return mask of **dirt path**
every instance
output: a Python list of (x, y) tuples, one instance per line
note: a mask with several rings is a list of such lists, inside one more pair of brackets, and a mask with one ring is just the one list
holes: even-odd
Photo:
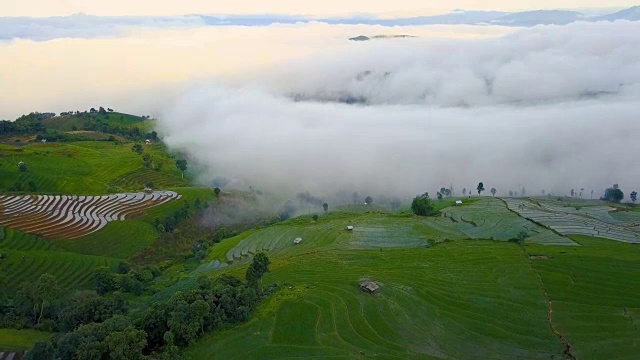
[(522, 248), (523, 253), (527, 258), (528, 262), (531, 269), (537, 276), (542, 290), (544, 295), (547, 300), (548, 304), (548, 323), (551, 330), (561, 343), (563, 345), (564, 349), (563, 353), (567, 359), (577, 360), (577, 357), (573, 354), (572, 350), (572, 346), (563, 334), (559, 332), (554, 323), (553, 318), (553, 302), (550, 297), (546, 289), (543, 281), (541, 276), (535, 269), (532, 264), (532, 260), (529, 254), (528, 255), (523, 247)]

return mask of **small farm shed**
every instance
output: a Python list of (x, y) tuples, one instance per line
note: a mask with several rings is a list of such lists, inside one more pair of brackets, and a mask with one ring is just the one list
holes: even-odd
[(369, 281), (364, 281), (360, 283), (360, 289), (363, 291), (370, 293), (375, 293), (379, 288), (379, 287), (375, 282)]
[(346, 229), (349, 230), (353, 230), (353, 226), (347, 226)]
[(148, 139), (145, 140), (145, 145), (149, 145), (152, 144), (152, 141)]
[(301, 243), (302, 239), (302, 238), (299, 237), (294, 240), (294, 244), (296, 244), (296, 245)]
[(458, 200), (454, 203), (457, 205), (461, 205), (464, 203), (460, 200)]
[(147, 187), (142, 190), (146, 193), (152, 193), (153, 191), (154, 190), (148, 187)]

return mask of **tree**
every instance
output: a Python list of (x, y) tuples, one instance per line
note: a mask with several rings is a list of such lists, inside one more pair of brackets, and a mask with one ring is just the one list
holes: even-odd
[(142, 155), (144, 166), (148, 168), (152, 168), (153, 164), (153, 160), (151, 155), (146, 153)]
[(637, 200), (637, 193), (638, 192), (634, 191), (630, 193), (630, 199), (633, 201), (631, 202), (636, 202)]
[(579, 193), (580, 198), (582, 198), (584, 190), (586, 189), (582, 188), (580, 190), (580, 195)]
[(571, 197), (574, 197), (574, 193), (575, 195), (574, 189), (571, 189), (570, 193)]
[(543, 188), (541, 191), (542, 196), (543, 195), (545, 195), (545, 191)]
[(478, 196), (479, 195), (481, 195), (481, 192), (485, 190), (483, 182), (480, 182), (477, 187)]
[(526, 196), (526, 190), (523, 186), (521, 190), (521, 195), (524, 196)]
[(495, 188), (493, 188), (489, 191), (492, 193), (492, 196), (496, 196), (495, 195), (497, 191)]
[(621, 202), (624, 197), (624, 193), (619, 189), (619, 185), (618, 184), (614, 184), (611, 188), (606, 188), (605, 193), (601, 199), (602, 200), (614, 202), (618, 203)]
[(221, 191), (222, 190), (218, 187), (217, 187), (215, 188), (214, 189), (214, 193), (216, 196), (217, 197), (218, 197)]
[(143, 146), (140, 144), (137, 143), (133, 145), (132, 150), (134, 152), (139, 153), (137, 154), (142, 154), (143, 150)]
[(54, 299), (55, 299), (59, 291), (57, 280), (52, 276), (47, 273), (43, 273), (35, 283), (28, 283), (26, 282), (21, 285), (21, 293), (30, 305), (35, 323), (39, 324), (43, 316), (45, 307), (49, 303)]
[(55, 351), (53, 344), (48, 339), (43, 341), (39, 341), (25, 354), (24, 359), (27, 360), (54, 359)]
[(324, 211), (325, 215), (328, 211), (329, 206), (328, 203), (324, 202), (322, 206), (323, 206)]
[(419, 216), (427, 216), (432, 215), (436, 213), (432, 204), (428, 193), (424, 193), (424, 194), (416, 196), (413, 200), (411, 206), (413, 213)]
[(21, 161), (21, 162), (18, 163), (19, 171), (21, 172), (25, 172), (27, 171), (27, 167), (25, 163)]
[(465, 189), (464, 187), (462, 191), (463, 195), (464, 196), (465, 196), (467, 191), (466, 187)]
[(438, 200), (442, 200), (443, 196), (444, 195), (440, 192), (437, 192), (437, 198)]
[(187, 161), (184, 159), (179, 159), (177, 160), (176, 161), (176, 166), (182, 173), (182, 179), (184, 179), (184, 171), (188, 170), (187, 169)]
[(354, 205), (355, 204), (359, 203), (359, 194), (356, 192), (355, 191), (352, 195)]
[(512, 190), (509, 191), (509, 195), (511, 198), (514, 194)]
[(105, 267), (95, 269), (94, 278), (94, 288), (98, 294), (104, 294), (116, 289), (117, 286), (115, 277), (109, 268)]
[(122, 331), (112, 332), (107, 335), (104, 341), (108, 348), (110, 353), (109, 355), (111, 359), (128, 359), (135, 360), (144, 358), (141, 351), (147, 346), (147, 335), (144, 331), (136, 330), (132, 325)]
[(270, 260), (265, 252), (260, 251), (255, 254), (251, 264), (247, 270), (246, 275), (246, 279), (248, 284), (258, 289), (261, 294), (262, 292), (262, 278), (265, 273), (269, 271)]
[(315, 223), (318, 219), (318, 215), (316, 214), (315, 213), (312, 217), (312, 218)]
[(367, 205), (371, 204), (373, 200), (371, 196), (367, 196), (365, 199), (365, 204)]

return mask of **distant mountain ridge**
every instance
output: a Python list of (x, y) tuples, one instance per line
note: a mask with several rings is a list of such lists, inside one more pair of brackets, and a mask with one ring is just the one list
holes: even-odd
[(564, 25), (578, 21), (614, 21), (619, 20), (640, 21), (640, 6), (635, 6), (606, 15), (592, 16), (586, 15), (578, 11), (564, 10), (538, 10), (519, 12), (485, 11), (469, 11), (457, 9), (449, 13), (439, 15), (389, 19), (360, 17), (346, 18), (302, 18), (283, 16), (231, 16), (227, 17), (209, 16), (201, 16), (202, 20), (209, 25), (228, 25), (261, 26), (279, 23), (288, 24), (313, 21), (331, 24), (354, 25), (408, 26), (425, 25), (494, 25), (520, 27), (529, 27), (539, 25)]
[(334, 25), (374, 25), (391, 27), (397, 26), (446, 25), (489, 25), (515, 27), (529, 27), (539, 25), (564, 25), (578, 21), (614, 21), (619, 20), (640, 21), (640, 6), (636, 6), (604, 15), (590, 16), (578, 11), (560, 10), (540, 10), (520, 12), (476, 11), (455, 10), (449, 13), (431, 16), (421, 16), (402, 18), (352, 17), (318, 18), (313, 17), (282, 15), (207, 15), (197, 14), (159, 17), (147, 16), (98, 16), (78, 14), (68, 16), (39, 18), (21, 17), (0, 17), (0, 40), (25, 39), (44, 41), (60, 38), (96, 38), (117, 36), (127, 29), (143, 27), (150, 28), (185, 28), (215, 26), (264, 26), (318, 22)]
[(595, 21), (608, 21), (623, 20), (636, 21), (640, 21), (640, 6), (635, 6), (630, 8), (619, 11), (611, 14), (595, 17)]

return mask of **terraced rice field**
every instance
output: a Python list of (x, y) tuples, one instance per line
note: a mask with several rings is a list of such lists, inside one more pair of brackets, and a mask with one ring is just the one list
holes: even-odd
[[(444, 216), (435, 218), (409, 218), (378, 214), (342, 213), (321, 218), (318, 223), (293, 220), (266, 229), (254, 230), (216, 245), (211, 252), (218, 254), (197, 269), (188, 280), (192, 287), (197, 276), (231, 274), (242, 277), (252, 254), (258, 250), (267, 251), (272, 262), (271, 271), (264, 278), (263, 284), (280, 284), (280, 289), (268, 297), (250, 322), (240, 327), (208, 335), (184, 353), (186, 359), (218, 357), (228, 359), (299, 358), (345, 358), (423, 359), (436, 358), (482, 359), (636, 359), (640, 351), (640, 255), (640, 247), (632, 244), (582, 236), (564, 236), (519, 216), (498, 199), (483, 199), (471, 205), (443, 209)], [(580, 208), (580, 214), (616, 224), (620, 221), (604, 207)], [(373, 295), (362, 292), (358, 285), (364, 278), (380, 284), (380, 290)], [(524, 230), (531, 236), (522, 243), (505, 242)], [(292, 244), (295, 237), (303, 237), (300, 245)], [(354, 225), (354, 231), (345, 231), (345, 225)], [(423, 240), (433, 246), (425, 248)]]
[[(187, 182), (182, 180), (180, 171), (176, 168), (173, 160), (161, 145), (144, 146), (144, 152), (152, 157), (154, 170), (145, 168), (142, 157), (131, 150), (133, 143), (115, 144), (111, 142), (85, 141), (65, 143), (29, 143), (22, 146), (0, 145), (0, 191), (8, 191), (17, 184), (22, 184), (23, 189), (28, 189), (27, 185), (31, 182), (36, 185), (38, 193), (90, 195), (142, 190), (148, 182), (153, 182), (156, 186), (164, 189), (181, 186), (188, 186)], [(29, 169), (25, 172), (20, 172), (17, 165), (21, 160)]]
[[(492, 239), (504, 241), (516, 238), (522, 231), (530, 237), (526, 239), (526, 243), (537, 243), (551, 245), (578, 245), (574, 242), (557, 233), (517, 215), (510, 211), (501, 200), (492, 198), (481, 200), (468, 206), (443, 208), (442, 215), (443, 219), (438, 224), (440, 229), (453, 228), (463, 234), (463, 238), (480, 239)], [(429, 219), (425, 225), (436, 226), (435, 220)]]
[(539, 201), (535, 202), (531, 200), (510, 198), (504, 200), (509, 209), (526, 218), (550, 228), (563, 235), (583, 235), (604, 238), (624, 242), (640, 244), (640, 229), (635, 222), (627, 223), (611, 215), (611, 211), (616, 209), (601, 206), (583, 207), (578, 210), (572, 207), (566, 207)]
[(151, 193), (128, 193), (98, 196), (37, 195), (0, 195), (0, 224), (21, 230), (21, 231), (46, 237), (57, 238), (73, 239), (88, 235), (101, 229), (111, 221), (124, 220), (149, 208), (163, 204), (172, 200), (178, 199), (182, 196), (172, 191), (158, 191)]
[(13, 352), (6, 352), (0, 351), (0, 360), (19, 360), (23, 358), (24, 353), (22, 352), (17, 352), (19, 353)]
[[(297, 255), (272, 257), (271, 272), (264, 278), (264, 283), (290, 283), (296, 285), (290, 291), (287, 287), (263, 306), (254, 320), (236, 329), (212, 335), (202, 340), (187, 352), (186, 358), (199, 359), (213, 356), (228, 359), (289, 358), (307, 357), (314, 358), (383, 358), (395, 359), (447, 357), (456, 358), (561, 358), (562, 345), (549, 329), (546, 300), (528, 260), (517, 245), (490, 241), (455, 241), (430, 248), (334, 251), (329, 249)], [(370, 295), (359, 290), (358, 283), (361, 278), (369, 278), (382, 285), (378, 294)], [(232, 271), (233, 267), (227, 267), (223, 271)]]
[(99, 267), (110, 267), (116, 264), (117, 260), (105, 257), (84, 255), (70, 252), (50, 242), (36, 236), (26, 234), (13, 229), (5, 229), (6, 238), (0, 242), (0, 253), (4, 256), (0, 263), (0, 276), (3, 280), (5, 286), (12, 290), (17, 290), (22, 282), (34, 282), (42, 273), (48, 273), (56, 277), (60, 286), (64, 288), (75, 289), (90, 288), (94, 270)]
[(571, 236), (582, 245), (569, 250), (556, 247), (548, 247), (532, 245), (526, 250), (530, 253), (548, 256), (548, 260), (532, 261), (532, 266), (539, 274), (551, 301), (554, 321), (558, 330), (563, 333), (572, 347), (572, 351), (577, 359), (637, 359), (640, 352), (640, 277), (640, 247), (633, 244), (583, 236)]

